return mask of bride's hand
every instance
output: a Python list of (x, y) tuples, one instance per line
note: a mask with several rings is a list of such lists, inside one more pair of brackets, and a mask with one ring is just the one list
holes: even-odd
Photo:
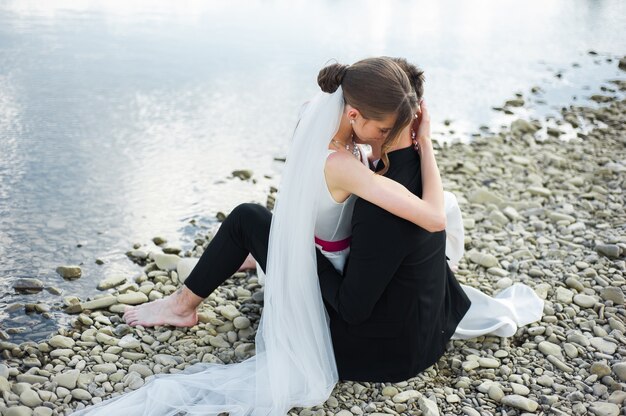
[(430, 115), (424, 100), (422, 100), (418, 112), (418, 117), (414, 121), (412, 127), (416, 134), (415, 135), (414, 143), (419, 146), (425, 144), (430, 141), (431, 132), (430, 123)]

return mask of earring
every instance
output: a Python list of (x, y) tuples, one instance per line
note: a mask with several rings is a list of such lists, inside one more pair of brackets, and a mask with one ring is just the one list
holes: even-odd
[(354, 124), (355, 120), (353, 119), (351, 119), (350, 122), (352, 125)]

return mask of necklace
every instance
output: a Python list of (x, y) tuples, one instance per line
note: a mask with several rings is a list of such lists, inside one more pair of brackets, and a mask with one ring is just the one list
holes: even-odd
[(356, 158), (360, 160), (361, 158), (361, 154), (359, 149), (356, 143), (353, 138), (353, 135), (351, 135), (352, 149), (350, 149), (350, 144), (345, 144), (334, 139), (331, 139), (332, 142), (339, 147), (344, 147), (347, 151), (352, 153)]

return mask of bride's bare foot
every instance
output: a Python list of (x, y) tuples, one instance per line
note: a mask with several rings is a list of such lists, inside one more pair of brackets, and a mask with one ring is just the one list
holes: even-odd
[(178, 327), (190, 327), (195, 325), (198, 321), (196, 309), (203, 299), (194, 294), (184, 286), (176, 292), (167, 298), (157, 300), (137, 306), (127, 308), (123, 317), (126, 323), (132, 326), (140, 325), (146, 327), (165, 325), (170, 325)]
[(253, 256), (250, 253), (238, 270), (239, 272), (242, 271), (256, 268), (256, 261)]

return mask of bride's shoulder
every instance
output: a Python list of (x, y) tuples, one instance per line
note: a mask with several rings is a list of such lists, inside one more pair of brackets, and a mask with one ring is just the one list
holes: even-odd
[(327, 157), (325, 165), (325, 171), (328, 173), (336, 173), (339, 175), (345, 175), (356, 171), (357, 172), (368, 168), (350, 153), (342, 151), (329, 151), (329, 155)]

